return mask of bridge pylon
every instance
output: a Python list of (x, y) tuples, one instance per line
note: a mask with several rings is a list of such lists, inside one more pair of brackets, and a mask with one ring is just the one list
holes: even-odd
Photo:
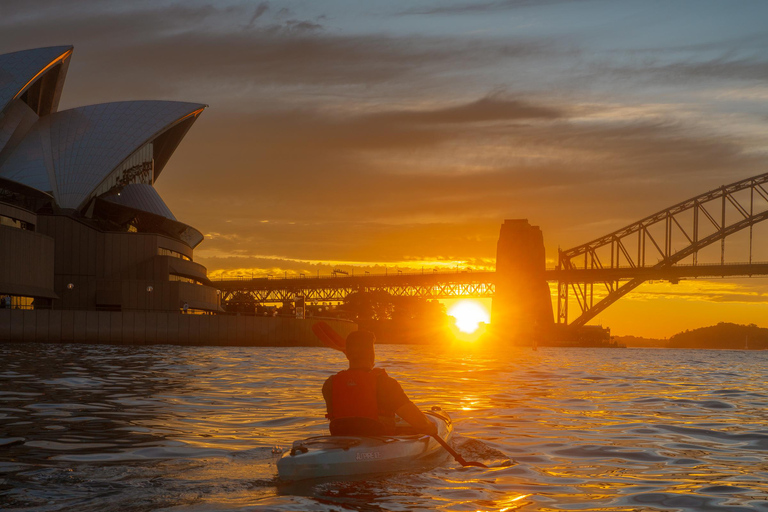
[(554, 325), (552, 302), (545, 275), (545, 254), (542, 230), (537, 226), (531, 226), (527, 219), (508, 219), (502, 224), (497, 247), (496, 272), (496, 289), (492, 302), (492, 331), (500, 341), (524, 345), (532, 344), (537, 337), (549, 335)]

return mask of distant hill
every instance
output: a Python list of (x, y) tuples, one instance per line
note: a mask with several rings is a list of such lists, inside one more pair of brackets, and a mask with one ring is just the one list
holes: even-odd
[(693, 348), (716, 349), (768, 349), (768, 329), (758, 327), (754, 324), (746, 325), (741, 325), (730, 323), (719, 323), (714, 326), (699, 328), (678, 333), (670, 337), (667, 344), (668, 348)]

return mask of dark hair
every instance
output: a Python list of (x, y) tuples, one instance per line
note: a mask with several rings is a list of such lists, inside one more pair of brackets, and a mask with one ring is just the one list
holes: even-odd
[(346, 342), (346, 353), (358, 353), (373, 347), (376, 339), (374, 334), (369, 331), (360, 330), (351, 332), (347, 337)]

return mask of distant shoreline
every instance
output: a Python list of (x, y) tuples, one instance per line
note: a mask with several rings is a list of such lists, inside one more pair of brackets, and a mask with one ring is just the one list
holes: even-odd
[(745, 325), (721, 322), (713, 326), (684, 331), (676, 334), (667, 339), (659, 339), (630, 336), (616, 336), (612, 339), (630, 348), (663, 348), (696, 349), (745, 350), (768, 350), (768, 328), (759, 328), (755, 324)]

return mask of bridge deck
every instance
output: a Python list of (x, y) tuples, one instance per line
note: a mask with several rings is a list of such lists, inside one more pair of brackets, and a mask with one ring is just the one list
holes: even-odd
[[(442, 287), (448, 285), (469, 285), (476, 284), (495, 285), (497, 278), (496, 272), (433, 272), (435, 273), (342, 276), (330, 277), (294, 277), (283, 279), (259, 278), (230, 279), (212, 282), (218, 289), (228, 292), (264, 290), (313, 290), (335, 288), (355, 289), (360, 288), (392, 288), (413, 287), (422, 289), (426, 287)], [(551, 282), (577, 282), (581, 283), (615, 281), (623, 279), (668, 280), (672, 281), (689, 278), (708, 277), (731, 277), (768, 275), (768, 263), (733, 263), (722, 265), (679, 265), (663, 268), (646, 267), (642, 268), (625, 267), (598, 269), (577, 269), (567, 270), (549, 269), (544, 272), (544, 278)]]

